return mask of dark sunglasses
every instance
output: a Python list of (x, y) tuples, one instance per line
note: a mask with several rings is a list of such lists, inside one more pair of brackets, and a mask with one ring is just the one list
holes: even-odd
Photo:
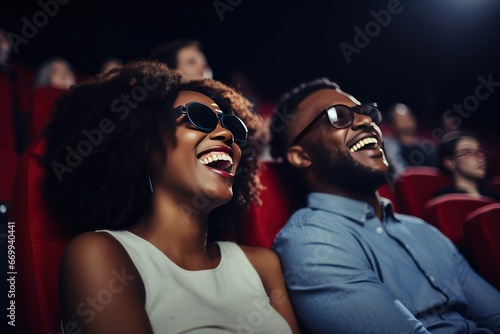
[(325, 109), (310, 123), (299, 133), (292, 143), (294, 145), (299, 142), (318, 120), (325, 114), (327, 115), (332, 126), (338, 129), (346, 128), (350, 126), (354, 119), (354, 113), (368, 116), (377, 124), (381, 123), (382, 119), (382, 115), (378, 109), (376, 103), (369, 103), (360, 105), (352, 107), (340, 104), (332, 106)]
[(210, 107), (198, 102), (190, 102), (183, 106), (179, 106), (174, 109), (175, 114), (177, 118), (184, 114), (186, 115), (190, 123), (198, 130), (208, 133), (213, 131), (216, 128), (220, 118), (221, 125), (232, 133), (235, 142), (239, 145), (246, 141), (248, 134), (248, 129), (242, 120), (237, 116), (230, 114), (222, 114), (224, 113), (216, 114)]

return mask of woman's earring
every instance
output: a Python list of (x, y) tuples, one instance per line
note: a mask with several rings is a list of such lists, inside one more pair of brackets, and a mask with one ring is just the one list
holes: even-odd
[(150, 175), (148, 173), (148, 179), (150, 191), (150, 192), (152, 195), (154, 191)]

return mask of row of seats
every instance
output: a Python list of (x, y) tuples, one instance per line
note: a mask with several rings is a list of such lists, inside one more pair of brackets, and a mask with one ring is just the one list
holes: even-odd
[[(41, 332), (45, 333), (58, 332), (59, 321), (58, 292), (58, 269), (63, 250), (69, 239), (69, 234), (54, 222), (47, 210), (41, 191), (44, 173), (33, 157), (43, 153), (45, 143), (38, 139), (21, 157), (15, 173), (15, 186), (12, 193), (12, 204), (10, 220), (16, 222), (16, 270), (31, 279), (24, 279), (17, 282), (16, 293), (18, 302), (16, 307), (18, 330), (22, 333)], [(262, 206), (254, 206), (240, 219), (236, 219), (239, 223), (236, 227), (234, 240), (242, 244), (255, 246), (270, 247), (276, 234), (285, 224), (293, 212), (306, 204), (306, 191), (297, 184), (287, 166), (280, 163), (268, 162), (263, 164), (261, 179), (266, 189), (262, 191)], [(470, 247), (482, 275), (500, 289), (498, 271), (500, 260), (500, 232), (498, 218), (500, 214), (500, 205), (494, 204), (491, 210), (487, 210), (490, 206), (482, 206), (481, 211), (474, 211), (464, 221), (466, 242)], [(394, 193), (388, 185), (380, 188), (379, 193), (388, 197), (403, 209), (407, 204), (398, 195), (398, 189), (403, 189), (414, 181), (403, 180), (403, 185), (397, 186)], [(435, 226), (445, 231), (439, 219), (435, 221), (426, 216), (433, 212), (438, 212), (437, 217), (450, 218), (447, 214), (441, 213), (436, 206), (438, 199), (421, 208), (419, 203), (419, 209)], [(462, 240), (457, 227), (450, 235), (457, 235), (456, 240)], [(424, 199), (429, 194), (419, 194), (418, 198)], [(496, 224), (492, 224), (491, 217), (496, 217)], [(465, 211), (459, 214), (465, 217)], [(419, 175), (415, 170), (412, 175)], [(469, 208), (476, 209), (480, 205)]]

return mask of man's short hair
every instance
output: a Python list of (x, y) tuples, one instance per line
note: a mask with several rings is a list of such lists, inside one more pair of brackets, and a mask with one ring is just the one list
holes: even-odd
[(284, 138), (284, 132), (286, 127), (290, 121), (290, 117), (296, 112), (298, 106), (306, 97), (319, 90), (327, 88), (334, 89), (340, 89), (339, 85), (326, 78), (320, 78), (307, 83), (303, 83), (293, 89), (284, 95), (275, 107), (270, 125), (271, 139), (270, 145), (271, 149), (271, 153), (274, 158), (284, 158), (287, 147), (285, 147)]
[(152, 49), (150, 53), (150, 57), (163, 63), (167, 65), (171, 69), (177, 69), (177, 53), (182, 49), (187, 47), (194, 46), (201, 50), (201, 44), (197, 40), (189, 39), (177, 39), (172, 41), (161, 44)]

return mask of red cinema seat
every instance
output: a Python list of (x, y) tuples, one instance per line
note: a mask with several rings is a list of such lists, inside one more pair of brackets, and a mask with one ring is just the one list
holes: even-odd
[(33, 98), (33, 106), (31, 111), (29, 131), (31, 141), (34, 141), (41, 133), (47, 123), (50, 119), (55, 105), (55, 102), (66, 90), (45, 86), (47, 87), (42, 87), (35, 90)]
[(463, 250), (465, 249), (465, 243), (463, 229), (465, 221), (465, 216), (475, 210), (486, 205), (493, 203), (489, 198), (483, 197), (478, 199), (466, 194), (449, 194), (437, 197), (429, 201), (425, 206), (423, 212), (423, 219), (430, 224), (437, 228), (446, 236), (459, 248)]
[(500, 193), (500, 176), (496, 176), (491, 178), (488, 180), (488, 185), (495, 191)]
[(13, 122), (13, 113), (12, 109), (13, 97), (14, 91), (11, 83), (9, 77), (5, 74), (0, 72), (0, 148), (15, 148), (15, 142)]
[(467, 244), (471, 252), (477, 266), (479, 273), (491, 284), (500, 291), (500, 204), (496, 203), (481, 207), (467, 215), (464, 227), (464, 232)]
[(16, 171), (12, 196), (10, 216), (9, 221), (15, 222), (16, 248), (16, 260), (15, 269), (18, 275), (16, 282), (16, 330), (20, 333), (60, 333), (59, 327), (58, 282), (59, 264), (64, 247), (69, 239), (69, 235), (61, 226), (57, 225), (48, 213), (41, 189), (44, 178), (43, 171), (36, 161), (34, 155), (42, 155), (44, 148), (44, 142), (39, 140), (29, 147), (20, 158)]
[(0, 148), (0, 202), (10, 202), (10, 198), (12, 190), (14, 177), (18, 156), (14, 149), (4, 148)]
[(243, 215), (242, 220), (236, 227), (236, 237), (238, 242), (245, 245), (265, 247), (270, 248), (276, 235), (279, 231), (287, 222), (291, 215), (298, 209), (306, 205), (306, 192), (299, 184), (296, 178), (285, 164), (273, 162), (262, 162), (261, 182), (267, 188), (261, 192), (262, 206), (257, 206), (252, 204), (249, 211)]
[(12, 100), (13, 92), (13, 88), (9, 78), (4, 73), (0, 73), (0, 202), (9, 202), (12, 189), (12, 184), (14, 176), (15, 168), (17, 161), (17, 153), (15, 149), (15, 139), (13, 121)]
[(32, 89), (34, 80), (35, 82), (36, 71), (32, 69), (27, 67), (21, 63), (14, 60), (11, 64), (12, 69), (15, 74), (16, 78), (15, 90), (17, 91), (20, 107), (23, 112), (27, 112), (31, 109), (32, 105), (33, 89)]
[(412, 167), (401, 174), (395, 183), (395, 196), (397, 200), (398, 208), (400, 213), (408, 214), (422, 218), (422, 210), (427, 201), (429, 201), (434, 193), (439, 189), (451, 183), (451, 180), (443, 174), (436, 168), (429, 167)]

